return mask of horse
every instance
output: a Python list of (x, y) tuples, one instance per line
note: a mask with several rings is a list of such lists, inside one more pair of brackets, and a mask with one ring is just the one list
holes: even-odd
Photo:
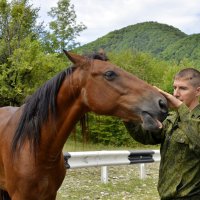
[(64, 145), (75, 125), (85, 113), (92, 112), (101, 115), (106, 115), (118, 117), (125, 120), (134, 120), (142, 123), (144, 128), (148, 130), (159, 129), (160, 124), (167, 115), (167, 100), (160, 94), (158, 90), (149, 84), (130, 73), (122, 69), (111, 62), (101, 53), (97, 53), (92, 56), (86, 56), (66, 51), (63, 51), (72, 63), (71, 66), (65, 69), (46, 82), (19, 107), (4, 107), (0, 108), (0, 200), (39, 200), (55, 200), (57, 191), (61, 185), (66, 174), (66, 170), (62, 150)]

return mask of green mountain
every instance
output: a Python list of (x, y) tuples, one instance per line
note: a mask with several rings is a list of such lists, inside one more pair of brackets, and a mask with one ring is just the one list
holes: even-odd
[(145, 52), (152, 54), (157, 57), (167, 60), (173, 59), (179, 61), (186, 58), (190, 60), (194, 60), (200, 63), (200, 34), (188, 35), (184, 33), (178, 29), (172, 26), (155, 22), (145, 22), (133, 25), (117, 30), (113, 31), (102, 37), (98, 39), (79, 48), (80, 51), (85, 53), (93, 51), (96, 51), (101, 48), (105, 49), (108, 53), (109, 51), (120, 52), (126, 50), (130, 50)]
[(199, 63), (200, 59), (200, 34), (194, 34), (183, 38), (170, 45), (161, 53), (161, 57), (165, 59), (166, 60), (172, 60), (170, 59), (176, 60), (179, 62), (184, 59), (187, 59), (192, 61), (195, 63)]

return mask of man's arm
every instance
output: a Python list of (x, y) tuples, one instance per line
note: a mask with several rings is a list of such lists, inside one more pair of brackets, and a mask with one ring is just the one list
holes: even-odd
[(161, 131), (155, 132), (150, 132), (143, 129), (141, 125), (137, 122), (136, 122), (130, 121), (132, 122), (124, 122), (124, 124), (126, 128), (129, 133), (133, 138), (135, 140), (143, 144), (159, 144), (161, 141), (161, 135), (162, 129), (159, 130)]

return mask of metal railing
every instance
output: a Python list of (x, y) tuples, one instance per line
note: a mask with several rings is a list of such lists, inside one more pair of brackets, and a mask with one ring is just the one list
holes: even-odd
[(145, 163), (159, 162), (160, 160), (160, 151), (158, 150), (132, 150), (134, 151), (123, 150), (107, 151), (104, 150), (100, 151), (95, 151), (73, 152), (68, 152), (64, 153), (65, 164), (66, 168), (77, 168), (94, 167), (101, 166), (101, 180), (104, 184), (108, 182), (108, 167), (106, 166), (124, 165), (135, 164), (140, 164), (140, 177), (141, 179), (145, 178)]

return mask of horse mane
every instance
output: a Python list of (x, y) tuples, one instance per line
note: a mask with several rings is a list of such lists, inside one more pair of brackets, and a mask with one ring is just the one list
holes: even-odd
[[(35, 150), (39, 146), (41, 134), (41, 128), (43, 124), (47, 121), (50, 113), (51, 113), (54, 118), (56, 117), (57, 106), (56, 103), (56, 98), (62, 83), (64, 79), (75, 71), (76, 67), (72, 66), (61, 72), (48, 81), (34, 93), (25, 101), (19, 123), (15, 132), (12, 143), (12, 151), (13, 153), (21, 148), (26, 138), (30, 141), (31, 150)], [(108, 60), (106, 56), (102, 54), (97, 53), (85, 56), (90, 59), (104, 60), (104, 61)], [(83, 127), (82, 131), (84, 134), (86, 125), (85, 117), (82, 117), (81, 122), (81, 126)]]
[(27, 98), (25, 102), (21, 117), (20, 118), (19, 123), (14, 136), (12, 146), (13, 152), (18, 148), (20, 149), (26, 137), (29, 139), (32, 145), (30, 146), (34, 147), (38, 145), (40, 140), (40, 132), (42, 124), (46, 121), (47, 121), (49, 114), (50, 111), (53, 116), (56, 116), (56, 97), (58, 93), (60, 87), (62, 83), (66, 76), (70, 75), (74, 70), (76, 68), (70, 67), (63, 71), (58, 74), (54, 77), (48, 81), (34, 93), (34, 94)]

